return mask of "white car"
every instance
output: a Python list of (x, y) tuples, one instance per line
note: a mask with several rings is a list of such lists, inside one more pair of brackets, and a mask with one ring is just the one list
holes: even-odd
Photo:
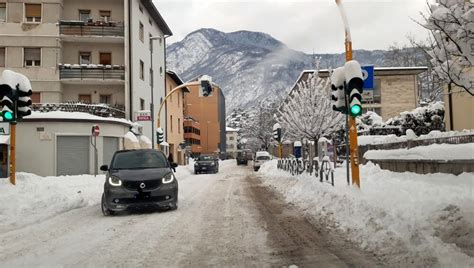
[(259, 151), (257, 152), (256, 152), (254, 160), (254, 166), (253, 164), (254, 171), (258, 171), (261, 165), (265, 162), (271, 160), (271, 156), (268, 152), (264, 151)]

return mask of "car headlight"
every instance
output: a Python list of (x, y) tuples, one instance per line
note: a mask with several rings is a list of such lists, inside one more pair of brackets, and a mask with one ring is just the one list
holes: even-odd
[(162, 177), (162, 182), (163, 184), (167, 184), (173, 182), (175, 178), (173, 173), (171, 173), (167, 175), (163, 178)]
[(214, 166), (216, 164), (213, 162), (209, 165)]
[(122, 182), (118, 177), (114, 176), (110, 176), (108, 180), (109, 184), (113, 186), (121, 186), (122, 184)]
[(196, 162), (195, 161), (194, 165), (197, 166), (200, 164)]

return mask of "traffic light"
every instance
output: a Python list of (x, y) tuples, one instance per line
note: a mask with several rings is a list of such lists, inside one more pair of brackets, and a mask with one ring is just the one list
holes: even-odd
[(354, 60), (352, 60), (345, 63), (344, 70), (346, 85), (346, 93), (349, 97), (348, 104), (349, 102), (349, 114), (354, 117), (360, 116), (362, 113), (362, 99), (363, 85), (364, 81), (363, 78), (362, 69), (359, 63)]
[(213, 89), (212, 86), (212, 79), (210, 76), (204, 75), (200, 78), (200, 87), (199, 96), (202, 96), (207, 97), (211, 95)]
[(340, 112), (346, 114), (347, 110), (345, 98), (344, 83), (345, 78), (344, 71), (344, 67), (335, 68), (330, 77), (331, 82), (331, 88), (332, 93), (331, 97), (332, 103), (332, 110)]
[(18, 77), (22, 77), (17, 81), (19, 81), (18, 86), (17, 95), (16, 116), (18, 120), (20, 120), (25, 116), (27, 116), (31, 114), (31, 109), (30, 107), (32, 103), (30, 96), (32, 95), (32, 88), (30, 83), (27, 77), (22, 74), (18, 73), (17, 72)]
[(160, 144), (163, 142), (164, 142), (164, 132), (162, 128), (158, 128), (156, 129), (157, 137), (157, 143)]
[(273, 137), (276, 141), (280, 142), (281, 140), (281, 128), (279, 128), (274, 130), (273, 131)]
[(16, 93), (15, 84), (15, 73), (9, 70), (5, 70), (0, 78), (0, 105), (2, 106), (1, 115), (4, 122), (13, 122), (16, 120), (15, 115), (15, 98), (16, 100), (15, 91)]

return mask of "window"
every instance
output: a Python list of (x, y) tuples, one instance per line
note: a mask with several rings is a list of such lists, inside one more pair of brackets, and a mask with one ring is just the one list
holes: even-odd
[(5, 67), (5, 49), (4, 47), (0, 47), (0, 67)]
[(180, 93), (178, 90), (177, 95), (177, 99), (178, 107), (180, 107)]
[(0, 3), (0, 22), (6, 22), (6, 3)]
[(84, 94), (80, 94), (79, 96), (79, 100), (80, 102), (90, 104), (91, 102), (91, 96), (89, 93), (88, 95)]
[(33, 92), (31, 96), (30, 96), (32, 103), (41, 103), (40, 93), (38, 92)]
[[(169, 90), (168, 94), (171, 92), (173, 87), (172, 86), (172, 85), (169, 86)], [(171, 104), (172, 100), (172, 95), (170, 95), (169, 97), (169, 101)]]
[(170, 131), (172, 134), (173, 130), (173, 117), (174, 116), (170, 115)]
[(162, 77), (163, 73), (163, 69), (164, 68), (160, 67), (160, 74)]
[(100, 95), (100, 103), (111, 104), (111, 95)]
[(90, 17), (90, 10), (79, 10), (79, 20), (85, 22), (90, 21), (88, 20), (92, 17)]
[(140, 21), (139, 23), (139, 37), (140, 41), (144, 42), (144, 26)]
[(234, 140), (234, 137), (229, 137), (229, 140), (232, 140), (230, 141)]
[(139, 9), (142, 14), (143, 12), (143, 8), (140, 4), (139, 6)]
[(149, 41), (150, 51), (154, 52), (153, 51), (153, 43), (152, 36), (149, 32)]
[(99, 59), (100, 57), (99, 63), (103, 65), (110, 65), (112, 64), (112, 60), (111, 53), (107, 52), (107, 53), (104, 52), (99, 54)]
[(91, 53), (89, 52), (79, 52), (79, 64), (91, 64)]
[(145, 100), (141, 98), (140, 99), (140, 110), (145, 110)]
[(140, 60), (140, 71), (139, 75), (141, 80), (144, 80), (144, 62)]
[[(470, 47), (471, 45), (471, 56), (474, 56), (474, 43), (471, 43)], [(1, 7), (0, 9), (0, 22), (1, 20)]]
[(178, 118), (178, 126), (177, 124), (178, 129), (178, 133), (181, 133), (181, 125), (180, 118)]
[(150, 17), (149, 20), (149, 24), (152, 25), (152, 21)]
[(41, 4), (25, 4), (25, 18), (27, 22), (41, 22)]
[(41, 64), (41, 48), (24, 48), (24, 66), (40, 66)]
[(100, 10), (99, 13), (100, 19), (105, 22), (107, 22), (111, 21), (111, 11), (105, 10)]

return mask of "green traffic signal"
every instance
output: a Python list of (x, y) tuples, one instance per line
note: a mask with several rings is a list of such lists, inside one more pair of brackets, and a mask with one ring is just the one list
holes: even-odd
[(8, 111), (5, 111), (1, 113), (3, 120), (4, 121), (8, 122), (13, 121), (14, 117), (12, 112)]
[(360, 105), (357, 104), (350, 107), (350, 112), (351, 116), (355, 117), (361, 115), (362, 113), (362, 109)]

